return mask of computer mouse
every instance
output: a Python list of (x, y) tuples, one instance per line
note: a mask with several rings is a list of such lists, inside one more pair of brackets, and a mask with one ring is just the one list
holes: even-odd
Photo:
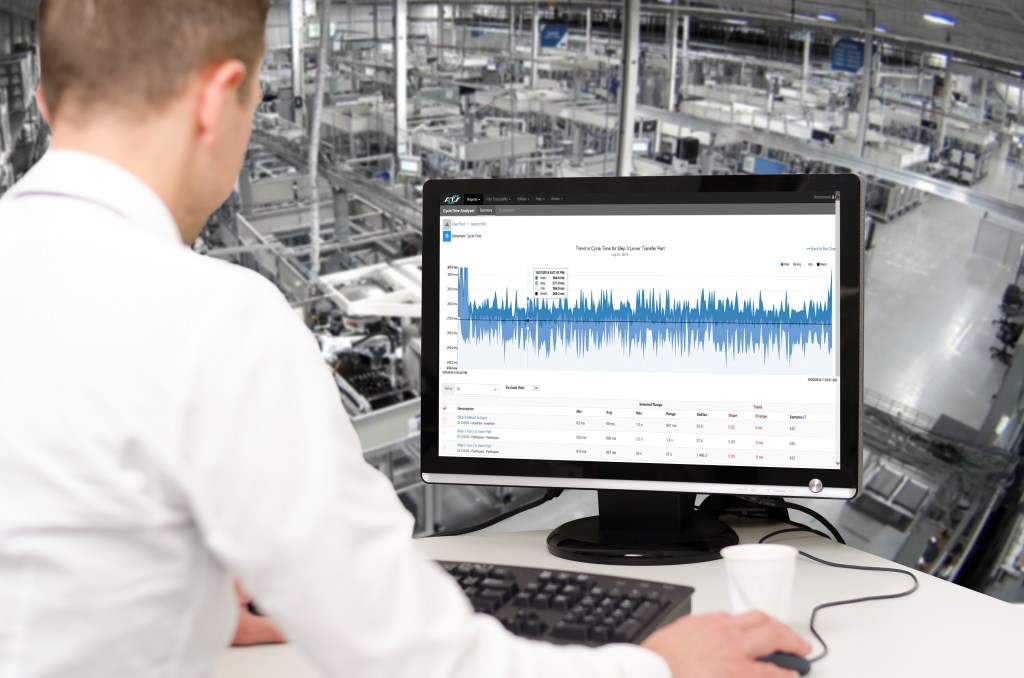
[(802, 676), (807, 675), (810, 671), (811, 667), (810, 663), (806, 658), (796, 655), (780, 652), (757, 659), (760, 661), (773, 664), (782, 668), (796, 671)]

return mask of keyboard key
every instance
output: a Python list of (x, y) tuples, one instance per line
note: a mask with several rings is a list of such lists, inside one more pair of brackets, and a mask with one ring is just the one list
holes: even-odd
[(504, 604), (511, 597), (508, 591), (500, 589), (483, 589), (480, 593), (478, 597), (493, 600), (497, 600), (500, 604)]
[(584, 641), (588, 639), (590, 632), (590, 628), (582, 624), (578, 624), (568, 623), (563, 621), (556, 624), (552, 629), (551, 635), (559, 639)]
[(473, 567), (473, 575), (477, 577), (484, 578), (488, 576), (492, 568), (491, 566), (483, 565), (478, 565)]
[(527, 593), (523, 592), (518, 594), (517, 594), (513, 600), (513, 605), (518, 608), (529, 608), (531, 601), (531, 596)]
[(612, 632), (611, 638), (613, 642), (630, 642), (638, 636), (644, 625), (640, 621), (632, 619), (627, 619)]
[(628, 612), (633, 611), (636, 607), (633, 601), (627, 598), (619, 603), (618, 608)]
[(655, 591), (650, 591), (652, 592), (647, 593), (644, 598), (647, 602), (651, 602), (660, 606), (661, 604), (661, 594)]
[(542, 593), (549, 594), (547, 595), (553, 596), (559, 593), (561, 589), (560, 585), (554, 584), (547, 584), (542, 589)]
[(466, 563), (462, 563), (457, 566), (457, 572), (462, 575), (468, 575), (472, 574), (473, 570), (473, 565)]
[(578, 574), (574, 580), (576, 584), (582, 587), (590, 580), (590, 576), (585, 574)]
[(482, 598), (478, 597), (471, 599), (474, 609), (478, 612), (482, 612), (490, 614), (496, 613), (501, 606), (501, 600)]
[(594, 586), (588, 593), (589, 596), (597, 599), (601, 599), (605, 597), (606, 593), (604, 589), (598, 586)]
[(540, 635), (547, 630), (547, 626), (543, 621), (538, 618), (529, 618), (523, 626), (523, 633), (529, 635)]
[(518, 587), (515, 581), (491, 578), (487, 578), (480, 582), (479, 586), (483, 588), (492, 589), (499, 589), (509, 591), (510, 594), (518, 591)]
[(546, 610), (550, 608), (551, 596), (544, 593), (539, 593), (531, 600), (531, 608), (538, 609)]
[(537, 577), (539, 581), (540, 580), (546, 583), (553, 578), (554, 574), (550, 571), (545, 570), (539, 573)]
[(645, 625), (651, 621), (659, 613), (659, 607), (649, 602), (644, 602), (631, 614), (631, 618), (639, 620)]
[(489, 577), (496, 579), (514, 579), (513, 574), (507, 569), (498, 567), (493, 569), (490, 573)]
[(570, 599), (564, 595), (556, 595), (552, 600), (552, 609), (559, 610), (568, 610), (570, 606)]
[(599, 643), (606, 643), (610, 641), (611, 635), (610, 627), (603, 625), (595, 627), (591, 630), (590, 639)]
[(583, 593), (579, 586), (569, 585), (562, 589), (561, 593), (572, 600), (575, 600), (581, 597)]
[(570, 583), (572, 576), (568, 573), (563, 572), (559, 573), (555, 576), (555, 581), (564, 584)]

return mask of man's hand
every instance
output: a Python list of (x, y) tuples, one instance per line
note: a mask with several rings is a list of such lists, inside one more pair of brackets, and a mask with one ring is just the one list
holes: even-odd
[(255, 615), (250, 612), (248, 606), (251, 600), (239, 584), (235, 582), (235, 591), (240, 607), (239, 621), (232, 644), (234, 646), (245, 646), (278, 643), (284, 643), (285, 639), (282, 635), (267, 618)]
[(652, 634), (642, 645), (661, 655), (669, 665), (675, 678), (788, 678), (798, 673), (755, 660), (776, 652), (783, 652), (804, 656), (811, 651), (812, 647), (789, 628), (760, 612), (753, 612), (737, 616), (718, 614), (703, 616), (686, 616)]

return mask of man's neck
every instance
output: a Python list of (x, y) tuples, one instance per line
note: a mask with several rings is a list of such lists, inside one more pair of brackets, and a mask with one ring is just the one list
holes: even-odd
[(185, 161), (181, 151), (182, 144), (172, 143), (171, 130), (162, 129), (158, 123), (143, 127), (133, 126), (122, 128), (106, 124), (81, 128), (58, 124), (54, 128), (51, 149), (85, 153), (109, 161), (133, 175), (153, 191), (169, 210), (184, 239), (183, 224), (188, 224), (190, 217), (183, 197), (187, 192)]

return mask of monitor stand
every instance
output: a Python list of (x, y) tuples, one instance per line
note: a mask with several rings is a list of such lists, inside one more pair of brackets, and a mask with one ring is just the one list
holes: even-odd
[(722, 548), (739, 543), (739, 538), (733, 530), (715, 517), (695, 511), (696, 495), (688, 493), (650, 492), (599, 490), (599, 515), (568, 522), (552, 531), (547, 538), (548, 551), (553, 555), (570, 560), (592, 563), (622, 565), (656, 565), (698, 563), (717, 559)]

